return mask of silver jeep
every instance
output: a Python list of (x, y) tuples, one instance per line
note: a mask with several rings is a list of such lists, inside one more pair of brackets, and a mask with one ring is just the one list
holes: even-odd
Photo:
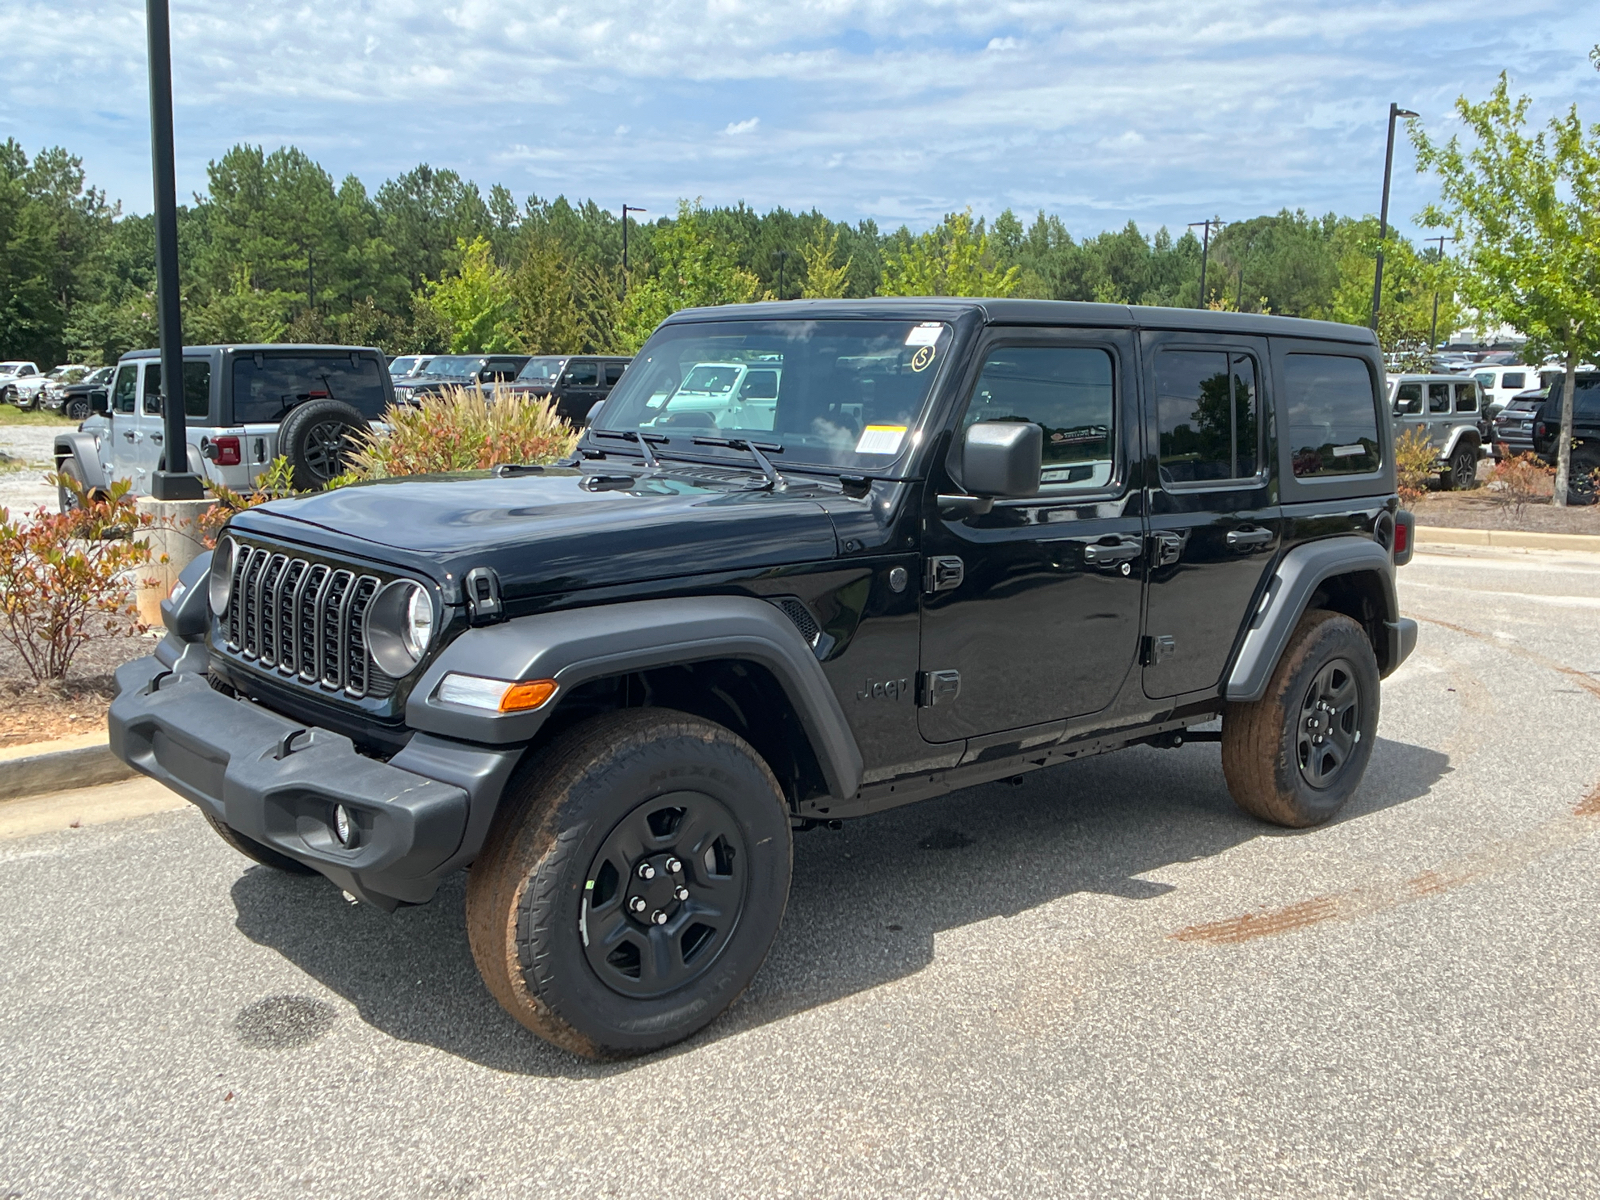
[(1469, 376), (1433, 374), (1405, 374), (1388, 376), (1389, 396), (1396, 440), (1414, 429), (1422, 429), (1438, 453), (1438, 466), (1443, 486), (1458, 490), (1473, 486), (1479, 460), (1485, 452), (1482, 409), (1483, 399), (1479, 383)]

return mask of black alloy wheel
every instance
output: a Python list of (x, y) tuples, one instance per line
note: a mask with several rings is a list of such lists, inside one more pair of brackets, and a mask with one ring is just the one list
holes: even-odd
[(1569, 506), (1588, 506), (1596, 503), (1600, 482), (1596, 475), (1600, 472), (1600, 451), (1586, 446), (1573, 448), (1570, 456), (1567, 495)]
[(1342, 771), (1351, 763), (1356, 745), (1361, 741), (1361, 691), (1351, 664), (1341, 658), (1330, 662), (1317, 673), (1301, 704), (1296, 757), (1302, 778), (1313, 788), (1324, 790), (1335, 785)]
[(745, 845), (738, 824), (726, 807), (712, 796), (697, 792), (675, 792), (641, 803), (612, 830), (588, 869), (579, 930), (590, 966), (606, 986), (625, 996), (651, 998), (664, 995), (705, 975), (733, 936), (743, 911), (747, 890)]
[(325, 483), (341, 473), (347, 446), (346, 436), (348, 428), (340, 421), (325, 421), (310, 426), (306, 431), (303, 446), (303, 461), (312, 474)]
[(65, 414), (70, 420), (81, 421), (88, 419), (91, 412), (91, 407), (87, 397), (75, 396), (68, 399), (65, 405)]

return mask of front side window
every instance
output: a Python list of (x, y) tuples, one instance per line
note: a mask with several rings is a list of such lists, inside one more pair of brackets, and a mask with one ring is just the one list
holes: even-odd
[(962, 430), (979, 421), (1021, 421), (1039, 424), (1043, 431), (1041, 485), (1053, 490), (1064, 485), (1086, 490), (1107, 487), (1114, 470), (1114, 413), (1113, 358), (1105, 349), (1082, 347), (1011, 346), (990, 350), (962, 423)]
[[(209, 416), (210, 400), (211, 365), (209, 361), (185, 360), (183, 364), (184, 394), (184, 409), (186, 418), (205, 418)], [(160, 395), (161, 365), (158, 361), (146, 366), (143, 390), (143, 411), (148, 415), (159, 415), (162, 411)]]
[[(782, 446), (777, 466), (804, 464), (879, 472), (889, 469), (908, 449), (953, 340), (953, 331), (943, 322), (831, 319), (737, 320), (669, 324), (658, 331), (632, 361), (595, 426), (597, 432), (642, 430), (661, 435), (668, 455), (678, 450), (749, 462), (746, 451), (695, 444), (695, 439), (749, 439), (765, 446)], [(742, 381), (759, 373), (767, 375), (745, 391)]]
[(1259, 446), (1258, 388), (1255, 361), (1250, 355), (1220, 351), (1164, 350), (1157, 355), (1155, 368), (1161, 478), (1164, 485), (1249, 478), (1258, 472)]
[(563, 357), (537, 356), (528, 361), (522, 368), (517, 377), (519, 382), (542, 383), (552, 383), (558, 379), (567, 360)]
[(1427, 384), (1428, 398), (1428, 410), (1430, 414), (1445, 414), (1450, 412), (1450, 391), (1451, 385), (1447, 383), (1436, 382)]
[(1295, 477), (1312, 478), (1374, 472), (1380, 465), (1376, 406), (1371, 377), (1364, 360), (1344, 356), (1311, 354), (1288, 354), (1285, 359), (1284, 381), (1286, 392), (1287, 435)]
[(234, 419), (236, 423), (277, 423), (294, 406), (309, 400), (328, 398), (348, 403), (369, 419), (380, 417), (387, 403), (378, 359), (366, 356), (348, 354), (328, 355), (258, 353), (236, 357), (232, 366)]
[(137, 365), (130, 363), (119, 368), (112, 394), (113, 411), (131, 415), (134, 411), (137, 387)]
[(579, 387), (592, 387), (597, 385), (599, 377), (597, 363), (592, 361), (574, 363), (571, 368), (567, 380), (568, 384)]
[(1422, 385), (1416, 382), (1400, 383), (1396, 390), (1394, 412), (1399, 415), (1414, 415), (1422, 413)]

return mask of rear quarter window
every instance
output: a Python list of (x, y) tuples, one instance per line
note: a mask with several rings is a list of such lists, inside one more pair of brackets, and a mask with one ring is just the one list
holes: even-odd
[(351, 405), (369, 419), (380, 418), (388, 401), (383, 382), (388, 370), (374, 357), (343, 353), (335, 355), (269, 354), (239, 356), (232, 364), (233, 420), (237, 423), (277, 423), (294, 406), (311, 399), (331, 398)]
[(1289, 353), (1284, 358), (1285, 409), (1288, 445), (1293, 475), (1301, 480), (1369, 473), (1379, 470), (1381, 458), (1377, 419), (1378, 410), (1372, 380), (1364, 359), (1328, 354)]

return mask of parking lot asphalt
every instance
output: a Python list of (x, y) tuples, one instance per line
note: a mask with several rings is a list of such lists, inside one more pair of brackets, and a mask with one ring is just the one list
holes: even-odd
[(345, 903), (332, 885), (248, 865), (187, 809), (0, 840), (0, 1197), (167, 1196), (1483, 1196), (1599, 1194), (1600, 794), (1600, 556), (1476, 550), (1420, 554), (1401, 574), (1402, 605), (1423, 627), (1417, 653), (1385, 686), (1378, 746), (1364, 785), (1339, 821), (1311, 832), (1264, 827), (1233, 808), (1213, 743), (1106, 755), (797, 838), (790, 910), (770, 960), (743, 1001), (689, 1044), (637, 1061), (595, 1065), (551, 1049), (503, 1015), (477, 979), (465, 941), (459, 879), (431, 905), (390, 914)]

